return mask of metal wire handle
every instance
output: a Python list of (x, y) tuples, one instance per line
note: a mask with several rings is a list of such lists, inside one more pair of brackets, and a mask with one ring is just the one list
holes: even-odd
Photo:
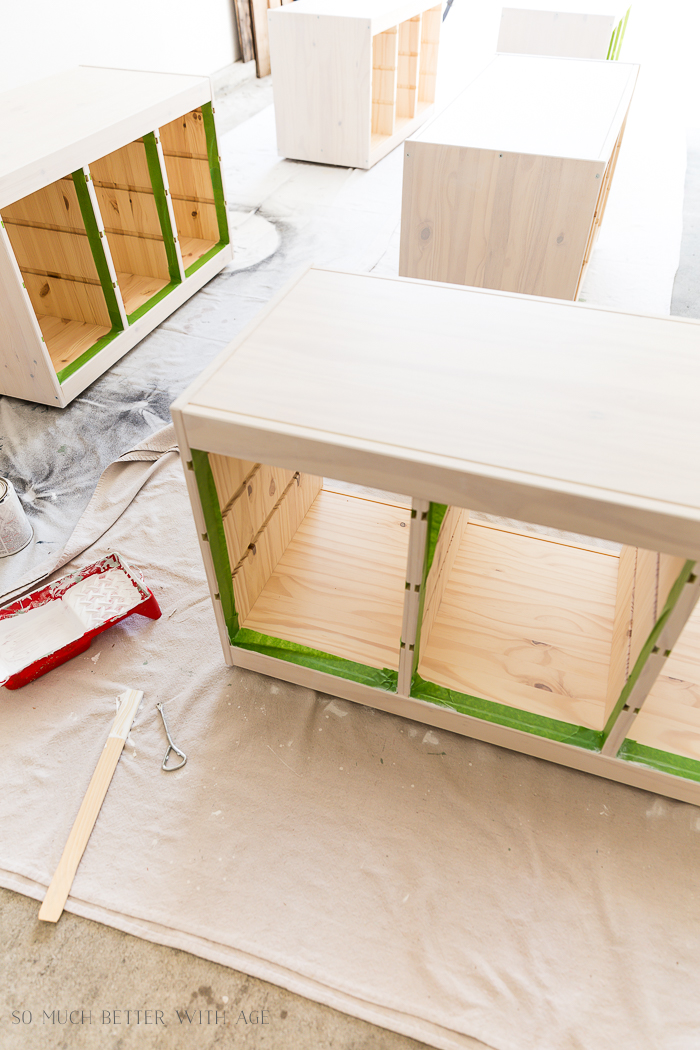
[[(168, 747), (163, 758), (162, 769), (167, 772), (175, 771), (182, 768), (185, 764), (187, 760), (187, 756), (174, 743), (170, 735), (162, 704), (158, 702), (155, 706), (159, 710), (163, 723), (168, 743)], [(175, 752), (182, 760), (178, 765), (168, 766), (167, 762), (171, 751)]]

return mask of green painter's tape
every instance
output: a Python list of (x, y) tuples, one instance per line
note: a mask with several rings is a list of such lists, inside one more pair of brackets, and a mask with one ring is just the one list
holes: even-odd
[(117, 336), (122, 334), (123, 329), (119, 328), (114, 328), (101, 338), (76, 359), (70, 363), (64, 368), (57, 372), (57, 378), (60, 384), (85, 364)]
[(129, 315), (127, 315), (128, 324), (132, 324), (146, 313), (160, 301), (164, 298), (176, 287), (181, 283), (179, 279), (175, 282), (172, 281), (164, 287)]
[(307, 667), (369, 686), (392, 692), (396, 692), (398, 676), (396, 671), (375, 668), (342, 658), (295, 643), (241, 628), (232, 640), (233, 645), (279, 659)]
[(627, 738), (616, 756), (624, 760), (644, 765), (669, 774), (700, 782), (700, 761), (688, 758), (653, 748), (640, 744), (633, 740)]
[(188, 278), (226, 246), (223, 242), (219, 242), (200, 257), (185, 270), (185, 276)]
[[(104, 296), (112, 328), (118, 330), (123, 330), (123, 324), (114, 287), (107, 263), (102, 240), (87, 186), (85, 174), (81, 168), (71, 174), (93, 258)], [(92, 351), (86, 351), (92, 356)]]
[(447, 505), (430, 502), (428, 513), (426, 547), (419, 600), (416, 634), (411, 670), (412, 674), (417, 670), (420, 652), (421, 630), (423, 621), (426, 586), (429, 572), (432, 565), (441, 527), (448, 509)]
[(452, 709), (470, 716), (549, 739), (577, 746), (592, 751), (600, 751), (602, 744), (602, 734), (597, 731), (490, 701), (443, 687), (423, 680), (418, 674), (414, 674), (411, 691), (412, 697)]
[(211, 103), (207, 102), (201, 106), (206, 139), (208, 161), (214, 197), (219, 234), (219, 243), (222, 247), (228, 244), (230, 239), (219, 157), (214, 117)]
[(626, 703), (632, 690), (638, 679), (668, 619), (693, 571), (696, 562), (687, 559), (669, 594), (665, 605), (640, 653), (631, 673), (610, 716), (603, 732), (603, 741), (609, 736), (617, 719)]
[[(171, 284), (164, 292), (180, 282), (181, 278), (174, 233), (168, 208), (165, 188), (154, 131), (148, 132), (143, 137), (144, 144), (150, 179), (155, 201), (165, 248)], [(140, 309), (144, 312), (158, 301), (155, 297)]]
[(218, 496), (207, 452), (191, 449), (192, 462), (207, 530), (207, 535), (216, 577), (222, 609), (231, 643), (239, 629), (239, 623), (235, 605), (231, 569)]

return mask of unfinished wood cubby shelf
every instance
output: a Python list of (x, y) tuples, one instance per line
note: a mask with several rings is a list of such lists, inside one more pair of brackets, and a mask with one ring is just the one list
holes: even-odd
[(477, 78), (442, 113), (405, 143), (399, 274), (403, 276), (565, 299), (576, 299), (604, 214), (639, 67), (615, 62), (498, 54)]
[(502, 9), (497, 46), (497, 52), (589, 59), (618, 60), (631, 8), (626, 2), (618, 3), (607, 0), (551, 0), (551, 4), (539, 2), (534, 10), (530, 5), (533, 0), (511, 0), (510, 4)]
[(434, 101), (442, 7), (423, 0), (298, 0), (292, 4), (271, 9), (268, 13), (278, 152), (286, 158), (369, 169), (429, 117)]
[(209, 80), (205, 78), (86, 67), (80, 67), (5, 94), (0, 98), (2, 135), (0, 139), (0, 393), (57, 407), (66, 405), (232, 259)]
[(522, 295), (310, 269), (290, 284), (174, 404), (172, 411), (226, 662), (683, 800), (700, 803), (700, 612), (692, 613), (700, 591), (700, 484), (695, 460), (700, 436), (698, 322), (637, 316)]

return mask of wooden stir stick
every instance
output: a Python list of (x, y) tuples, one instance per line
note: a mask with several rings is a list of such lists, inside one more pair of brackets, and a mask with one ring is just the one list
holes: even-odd
[(39, 912), (39, 919), (48, 922), (57, 922), (62, 913), (78, 867), (99, 813), (143, 695), (140, 690), (127, 690), (119, 696), (121, 702), (116, 717), (69, 836), (61, 858)]

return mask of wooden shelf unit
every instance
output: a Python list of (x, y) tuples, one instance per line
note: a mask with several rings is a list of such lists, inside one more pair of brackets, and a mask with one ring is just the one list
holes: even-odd
[(512, 2), (502, 9), (496, 52), (588, 59), (618, 60), (631, 8), (626, 2), (618, 3), (607, 0), (553, 0), (551, 5), (539, 3), (535, 10), (530, 7), (531, 0)]
[(370, 168), (429, 117), (434, 102), (442, 5), (429, 6), (429, 0), (362, 0), (300, 0), (268, 11), (278, 149), (282, 157), (361, 168)]
[(639, 67), (614, 62), (499, 54), (444, 112), (405, 142), (399, 274), (403, 276), (565, 299), (576, 299), (603, 218)]
[(232, 258), (209, 81), (205, 78), (81, 67), (3, 95), (0, 165), (0, 325), (4, 339), (0, 354), (0, 393), (58, 407), (66, 405), (217, 272)]
[(529, 296), (310, 269), (285, 288), (175, 403), (172, 411), (226, 662), (679, 799), (700, 803), (700, 612), (692, 613), (700, 591), (700, 487), (695, 462), (700, 425), (694, 398), (700, 378), (699, 322), (637, 316)]

